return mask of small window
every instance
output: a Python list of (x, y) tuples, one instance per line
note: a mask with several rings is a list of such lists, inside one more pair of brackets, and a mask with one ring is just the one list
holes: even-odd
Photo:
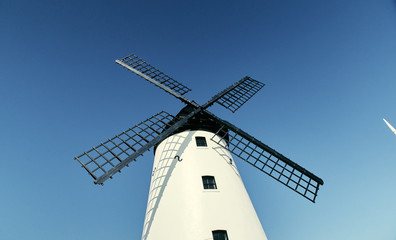
[(204, 189), (217, 189), (217, 188), (214, 176), (202, 176), (203, 184)]
[(207, 143), (205, 137), (195, 137), (196, 141), (196, 145), (199, 147), (206, 147), (207, 145)]
[(216, 231), (212, 231), (213, 239), (214, 240), (228, 240), (227, 231), (223, 230), (214, 230)]

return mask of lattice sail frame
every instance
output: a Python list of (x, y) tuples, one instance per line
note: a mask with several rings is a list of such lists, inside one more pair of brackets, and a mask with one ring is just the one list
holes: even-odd
[(247, 76), (242, 80), (243, 81), (226, 94), (220, 98), (215, 102), (217, 103), (234, 113), (237, 110), (252, 97), (263, 87), (266, 85), (262, 83), (251, 78)]
[[(223, 127), (210, 139), (220, 146), (228, 150), (236, 156), (250, 164), (304, 197), (313, 202), (315, 202), (319, 188), (319, 185), (323, 185), (323, 181), (305, 169), (264, 144), (256, 144), (251, 140), (249, 140), (230, 129), (228, 131), (223, 131)], [(219, 138), (215, 138), (216, 134)]]
[(106, 141), (76, 157), (75, 158), (95, 180), (104, 175), (114, 168), (120, 163), (147, 143), (151, 141), (158, 136), (168, 127), (170, 127), (169, 122), (175, 117), (164, 111), (161, 112), (149, 118), (144, 121)]
[(129, 56), (125, 57), (120, 60), (119, 61), (129, 66), (139, 72), (147, 76), (156, 81), (160, 84), (167, 87), (180, 94), (181, 95), (183, 95), (188, 92), (192, 90), (191, 89), (170, 77), (164, 73), (149, 64), (137, 56), (133, 54), (129, 55)]

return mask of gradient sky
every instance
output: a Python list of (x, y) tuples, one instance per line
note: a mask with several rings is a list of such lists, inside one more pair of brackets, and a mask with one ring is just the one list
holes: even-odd
[(269, 240), (396, 239), (396, 137), (381, 119), (385, 118), (396, 127), (396, 0), (330, 1), (299, 0), (231, 1), (17, 1), (2, 0), (0, 4), (0, 150), (0, 238), (10, 240), (30, 239), (35, 240), (140, 239), (143, 226), (153, 155), (150, 151), (103, 186), (97, 186), (73, 158), (81, 153), (162, 110), (175, 114), (184, 106), (181, 102), (117, 65), (114, 60), (134, 53), (192, 89), (186, 96), (202, 104), (212, 96), (246, 75), (265, 83), (265, 87), (234, 115), (218, 105), (210, 108), (212, 112), (236, 125), (322, 178), (326, 184), (320, 188), (316, 204), (312, 203), (240, 160), (236, 161), (249, 194)]

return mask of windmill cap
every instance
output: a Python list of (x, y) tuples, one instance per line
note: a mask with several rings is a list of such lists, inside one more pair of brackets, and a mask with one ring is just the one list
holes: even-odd
[[(173, 135), (181, 132), (188, 131), (201, 130), (211, 132), (216, 134), (222, 126), (218, 121), (214, 119), (203, 111), (201, 111), (195, 115), (195, 116), (188, 120), (188, 122), (180, 127), (171, 134)], [(196, 109), (194, 106), (188, 105), (179, 111), (181, 112), (176, 115), (174, 119), (169, 122), (170, 127), (171, 126), (178, 121), (182, 119), (192, 112)], [(220, 135), (225, 136), (228, 143), (228, 134), (223, 134)], [(157, 147), (160, 143), (158, 143), (154, 148), (154, 155)], [(223, 132), (229, 130), (223, 127), (222, 132)], [(165, 127), (164, 131), (167, 129)]]

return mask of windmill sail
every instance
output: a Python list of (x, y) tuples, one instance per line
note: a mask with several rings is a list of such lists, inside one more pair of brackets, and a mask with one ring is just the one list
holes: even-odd
[(116, 64), (117, 63), (136, 74), (150, 82), (179, 99), (184, 103), (193, 105), (197, 107), (200, 106), (192, 101), (191, 101), (183, 96), (187, 92), (191, 91), (191, 89), (182, 84), (160, 71), (149, 64), (137, 56), (133, 54), (130, 55), (119, 60), (116, 60)]
[[(106, 141), (76, 157), (75, 158), (95, 180), (95, 183), (101, 184), (108, 178), (118, 171), (123, 167), (139, 156), (147, 150), (142, 151), (142, 148), (154, 139), (159, 136), (164, 129), (170, 125), (168, 124), (174, 117), (170, 114), (164, 111), (163, 111), (144, 121)], [(134, 159), (128, 158), (130, 156), (134, 156)], [(119, 164), (123, 164), (121, 168)]]
[(396, 130), (392, 125), (388, 123), (386, 119), (383, 118), (384, 121), (393, 133), (396, 135)]
[(264, 144), (247, 133), (228, 122), (211, 115), (219, 120), (228, 131), (228, 132), (221, 128), (214, 136), (220, 136), (220, 141), (215, 138), (210, 139), (219, 145), (227, 149), (235, 155), (283, 184), (314, 203), (320, 186), (324, 184), (323, 180), (299, 165), (268, 146)]
[(218, 104), (233, 112), (233, 113), (237, 110), (252, 97), (266, 84), (264, 84), (251, 78), (247, 76), (241, 80), (232, 90), (228, 92), (216, 101)]
[(261, 89), (265, 84), (262, 83), (253, 79), (247, 76), (215, 95), (207, 102), (203, 106), (202, 104), (202, 109), (205, 109), (211, 106), (215, 103), (219, 104), (233, 112), (234, 112), (239, 108)]

